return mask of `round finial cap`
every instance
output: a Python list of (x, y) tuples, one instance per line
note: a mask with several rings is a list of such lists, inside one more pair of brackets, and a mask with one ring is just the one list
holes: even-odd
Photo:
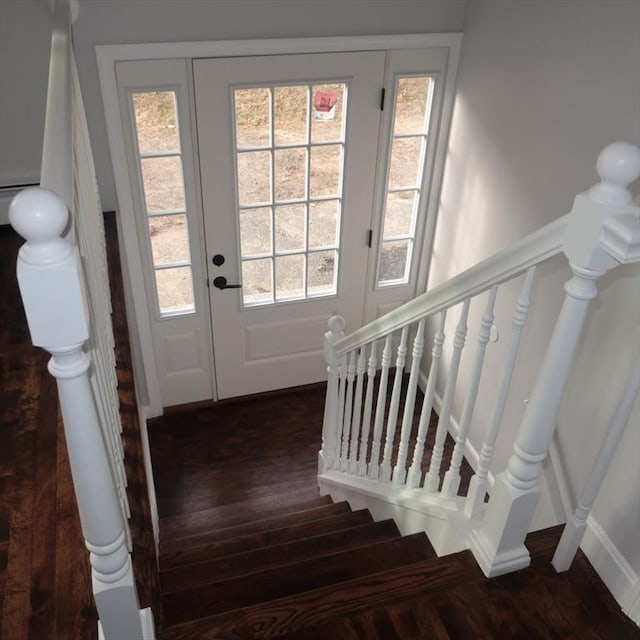
[(328, 327), (331, 332), (335, 334), (343, 333), (345, 326), (345, 321), (343, 317), (338, 315), (333, 315), (328, 321)]
[(626, 188), (640, 176), (640, 149), (635, 145), (625, 142), (616, 142), (606, 146), (598, 156), (597, 169), (601, 182), (593, 187), (589, 193), (592, 199), (605, 205), (618, 206), (623, 206), (632, 201), (632, 193)]
[(625, 142), (615, 142), (605, 147), (598, 156), (597, 163), (597, 170), (602, 182), (621, 186), (625, 188), (640, 177), (640, 148), (632, 144)]
[(28, 243), (41, 244), (58, 240), (66, 227), (68, 219), (68, 211), (64, 202), (52, 191), (38, 187), (30, 187), (17, 194), (13, 199), (9, 208), (9, 219), (12, 226)]

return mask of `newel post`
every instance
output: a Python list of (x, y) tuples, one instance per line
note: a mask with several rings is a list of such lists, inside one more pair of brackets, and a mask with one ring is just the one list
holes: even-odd
[(85, 543), (90, 555), (93, 591), (104, 638), (108, 640), (122, 639), (143, 640), (154, 637), (147, 614), (141, 616), (121, 509), (100, 425), (89, 376), (90, 358), (82, 348), (89, 336), (89, 326), (77, 251), (72, 243), (61, 237), (68, 221), (68, 212), (65, 204), (54, 192), (40, 188), (30, 188), (21, 192), (12, 202), (9, 214), (12, 227), (27, 240), (19, 251), (17, 273), (21, 294), (33, 344), (47, 350), (52, 356), (48, 367), (51, 374), (56, 378), (73, 481)]
[(498, 474), (481, 527), (471, 531), (470, 548), (483, 571), (489, 578), (529, 566), (530, 556), (524, 544), (539, 498), (538, 477), (553, 436), (559, 406), (589, 304), (597, 295), (596, 282), (603, 274), (623, 263), (640, 260), (640, 246), (639, 209), (632, 204), (632, 195), (626, 187), (640, 176), (640, 149), (628, 143), (613, 143), (599, 154), (597, 168), (602, 182), (576, 198), (566, 229), (563, 250), (568, 259), (572, 277), (565, 285), (566, 295), (514, 444), (514, 449), (506, 470)]
[(337, 463), (339, 422), (339, 374), (340, 360), (336, 354), (335, 345), (344, 336), (345, 320), (340, 316), (335, 315), (328, 320), (328, 330), (324, 335), (324, 344), (323, 348), (324, 356), (327, 366), (327, 384), (322, 436), (322, 447), (318, 459), (318, 473), (321, 474), (335, 467)]

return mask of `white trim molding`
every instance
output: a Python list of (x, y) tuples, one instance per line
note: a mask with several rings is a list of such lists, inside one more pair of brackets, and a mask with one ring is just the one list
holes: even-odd
[(587, 518), (585, 534), (580, 547), (599, 576), (623, 610), (636, 624), (640, 626), (640, 577), (594, 517), (591, 515)]
[[(432, 198), (439, 197), (446, 148), (442, 143), (448, 136), (455, 93), (455, 82), (462, 40), (462, 33), (441, 33), (435, 34), (382, 35), (310, 38), (239, 40), (204, 42), (177, 42), (95, 46), (107, 131), (118, 200), (118, 221), (125, 250), (123, 258), (133, 292), (144, 292), (144, 270), (137, 243), (133, 196), (127, 166), (123, 125), (120, 113), (115, 67), (117, 62), (127, 60), (185, 59), (288, 54), (386, 50), (440, 47), (448, 49), (449, 55), (438, 151), (436, 155)], [(147, 384), (148, 416), (162, 415), (162, 400), (156, 360), (151, 335), (151, 314), (145, 295), (134, 295), (132, 310), (138, 330), (141, 358)], [(426, 230), (426, 243), (431, 244), (433, 232), (431, 228)], [(417, 287), (424, 287), (425, 279)]]

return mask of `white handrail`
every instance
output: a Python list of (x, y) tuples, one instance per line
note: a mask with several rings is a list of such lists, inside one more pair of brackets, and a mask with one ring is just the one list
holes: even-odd
[(524, 238), (510, 248), (495, 254), (474, 266), (368, 324), (335, 343), (336, 354), (340, 356), (428, 316), (436, 314), (480, 293), (494, 285), (508, 281), (530, 267), (538, 264), (560, 253), (565, 229), (569, 216), (566, 214)]
[(69, 0), (56, 0), (54, 8), (54, 15), (51, 45), (49, 74), (40, 180), (41, 186), (55, 192), (64, 201), (69, 209), (72, 205), (72, 168), (71, 99), (71, 77), (70, 73), (71, 51), (70, 29), (71, 21), (71, 9)]

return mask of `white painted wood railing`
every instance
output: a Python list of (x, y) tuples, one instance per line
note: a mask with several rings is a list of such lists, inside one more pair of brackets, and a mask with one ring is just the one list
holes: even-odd
[[(431, 540), (439, 554), (470, 547), (486, 576), (493, 576), (523, 568), (531, 561), (524, 544), (539, 496), (537, 481), (553, 435), (558, 408), (589, 303), (597, 294), (595, 283), (606, 272), (622, 264), (640, 260), (640, 210), (626, 187), (640, 176), (640, 149), (627, 143), (613, 143), (599, 155), (597, 167), (602, 182), (575, 199), (573, 211), (519, 242), (345, 337), (342, 317), (331, 317), (325, 339), (328, 378), (322, 448), (319, 455), (319, 483), (321, 491), (371, 509), (382, 517), (395, 517), (404, 532), (423, 529), (436, 537)], [(497, 475), (488, 504), (485, 500), (492, 457), (515, 368), (520, 340), (529, 312), (536, 266), (563, 251), (572, 274), (565, 286), (566, 296), (516, 438), (507, 469)], [(485, 355), (493, 329), (493, 310), (502, 283), (521, 278), (502, 375), (495, 386), (495, 398), (477, 468), (466, 498), (459, 497), (460, 470), (480, 385)], [(460, 361), (467, 340), (476, 343), (471, 372), (451, 460), (443, 467), (444, 445), (449, 429)], [(445, 338), (445, 317), (454, 313), (457, 322), (443, 395), (428, 466), (422, 467)], [(434, 332), (428, 375), (424, 378), (422, 405), (415, 409), (424, 345), (426, 320), (431, 322)], [(482, 293), (485, 299), (478, 336), (467, 336), (471, 301)], [(589, 485), (579, 520), (596, 495)], [(372, 407), (375, 387), (378, 402)], [(601, 462), (596, 475), (603, 474)]]
[(25, 189), (13, 199), (9, 214), (12, 227), (27, 240), (19, 252), (17, 269), (19, 285), (33, 344), (51, 352), (49, 371), (56, 377), (72, 475), (85, 543), (90, 555), (93, 590), (103, 638), (141, 640), (155, 637), (151, 610), (140, 611), (131, 561), (131, 542), (127, 518), (129, 514), (115, 366), (114, 341), (103, 220), (86, 120), (70, 37), (72, 7), (68, 0), (59, 0), (55, 5), (40, 187)]

